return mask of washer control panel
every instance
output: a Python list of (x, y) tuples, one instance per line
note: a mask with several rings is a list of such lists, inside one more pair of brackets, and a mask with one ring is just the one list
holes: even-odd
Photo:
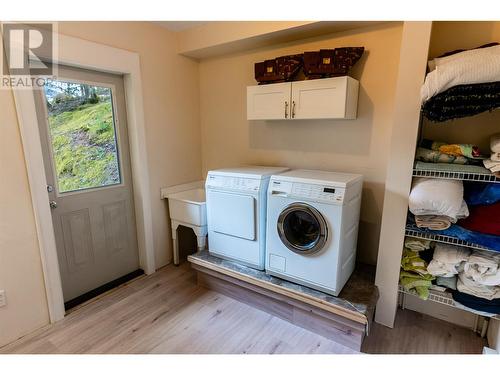
[(324, 185), (301, 183), (297, 183), (285, 181), (272, 181), (269, 189), (270, 195), (283, 195), (291, 197), (301, 198), (310, 200), (319, 201), (342, 203), (344, 198), (345, 189), (341, 188)]
[(259, 191), (260, 187), (260, 180), (247, 178), (225, 176), (209, 175), (206, 182), (206, 187), (211, 188), (220, 188), (234, 190), (245, 191), (249, 191), (254, 192)]

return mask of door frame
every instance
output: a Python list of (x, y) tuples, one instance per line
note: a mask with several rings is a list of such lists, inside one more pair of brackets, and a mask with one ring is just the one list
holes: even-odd
[[(151, 199), (145, 129), (140, 62), (140, 58), (138, 53), (128, 51), (60, 34), (57, 34), (57, 58), (48, 57), (52, 63), (123, 75), (124, 82), (131, 165), (136, 219), (139, 260), (140, 266), (147, 275), (155, 272), (155, 260), (153, 238)], [(47, 197), (45, 173), (33, 91), (20, 88), (13, 88), (15, 102), (30, 188), (39, 246), (50, 321), (52, 323), (62, 319), (65, 314), (63, 295), (52, 219)]]

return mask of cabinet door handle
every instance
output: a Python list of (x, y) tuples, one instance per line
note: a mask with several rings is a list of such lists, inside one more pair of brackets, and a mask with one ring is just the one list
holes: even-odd
[(292, 105), (291, 118), (294, 118), (295, 116), (295, 101), (292, 101)]
[(288, 117), (288, 103), (289, 102), (285, 101), (285, 119), (289, 118)]

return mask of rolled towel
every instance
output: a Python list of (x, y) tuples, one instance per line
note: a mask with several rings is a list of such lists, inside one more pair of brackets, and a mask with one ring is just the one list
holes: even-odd
[(490, 138), (490, 148), (491, 152), (496, 153), (500, 153), (500, 133), (495, 133), (497, 134), (493, 134)]
[(405, 237), (405, 239), (404, 246), (409, 249), (415, 251), (424, 251), (431, 248), (431, 241), (429, 240), (417, 238), (407, 237)]
[(418, 228), (426, 228), (432, 230), (445, 230), (449, 228), (452, 224), (452, 220), (448, 216), (440, 215), (415, 215), (415, 222)]

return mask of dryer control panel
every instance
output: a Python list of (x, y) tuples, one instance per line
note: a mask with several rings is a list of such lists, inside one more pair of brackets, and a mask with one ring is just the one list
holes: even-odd
[(218, 188), (243, 191), (255, 192), (259, 191), (261, 181), (257, 179), (244, 178), (240, 177), (235, 177), (214, 175), (210, 175), (207, 177), (206, 186), (208, 188)]
[(345, 189), (331, 186), (283, 181), (277, 181), (273, 180), (269, 188), (269, 194), (274, 195), (281, 195), (317, 201), (336, 203), (342, 203), (344, 198)]

